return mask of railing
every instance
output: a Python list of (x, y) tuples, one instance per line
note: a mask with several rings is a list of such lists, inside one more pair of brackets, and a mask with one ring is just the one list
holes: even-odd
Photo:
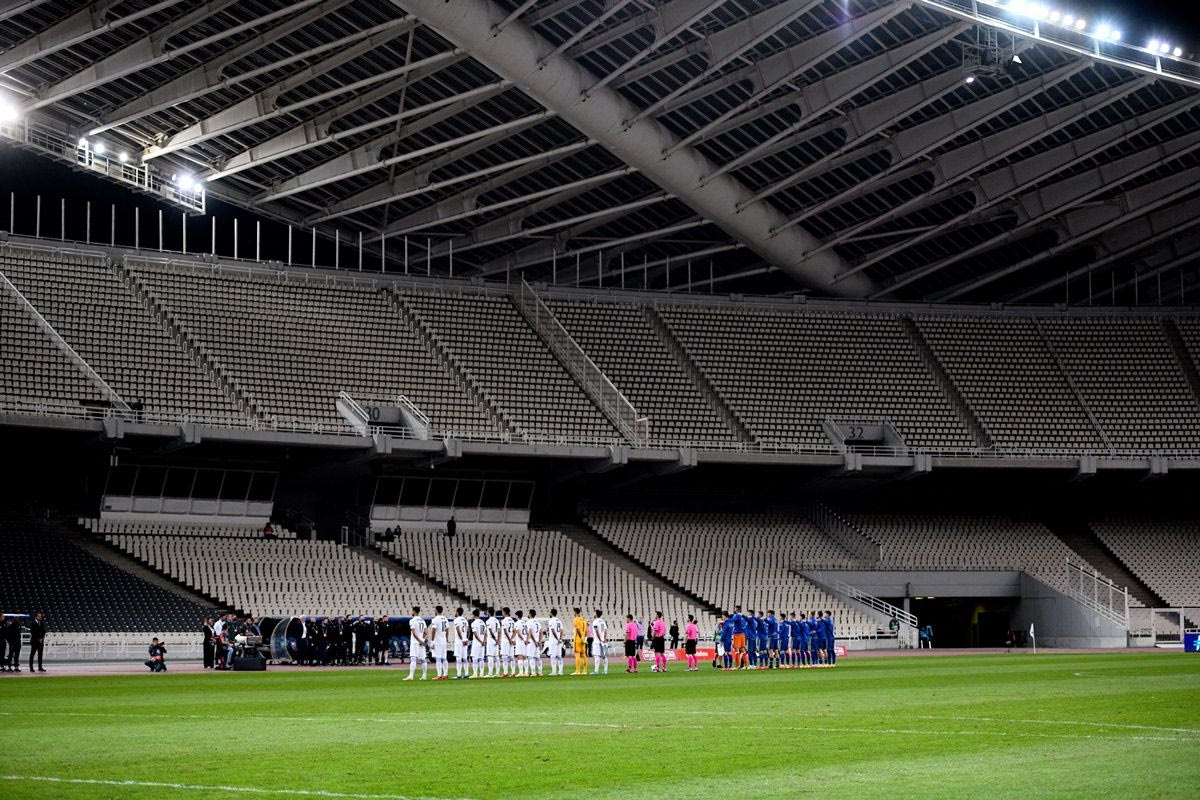
[(866, 533), (844, 519), (832, 509), (821, 503), (812, 506), (811, 519), (814, 524), (854, 556), (862, 560), (865, 564), (873, 566), (883, 561), (883, 546)]
[(0, 137), (17, 143), (60, 161), (65, 161), (76, 167), (103, 175), (114, 181), (160, 196), (192, 213), (203, 214), (206, 210), (206, 195), (202, 182), (193, 182), (193, 189), (184, 189), (164, 180), (146, 164), (139, 164), (132, 160), (121, 161), (117, 151), (99, 153), (84, 139), (77, 139), (27, 118), (16, 122), (0, 123)]
[(1124, 628), (1129, 629), (1129, 611), (1128, 590), (1117, 586), (1112, 581), (1084, 566), (1076, 564), (1068, 560), (1066, 564), (1066, 581), (1064, 593), (1078, 602)]
[(1129, 620), (1128, 631), (1133, 645), (1167, 646), (1183, 646), (1185, 633), (1200, 632), (1200, 607), (1172, 607), (1150, 608), (1137, 607), (1129, 609)]
[(518, 307), (585, 391), (630, 442), (638, 446), (645, 446), (650, 440), (648, 418), (640, 416), (630, 401), (608, 378), (558, 320), (523, 276), (516, 296)]
[(884, 600), (861, 590), (845, 582), (833, 575), (823, 572), (814, 572), (801, 567), (794, 567), (794, 571), (803, 575), (815, 584), (878, 612), (896, 621), (899, 625), (897, 640), (910, 647), (916, 647), (918, 642), (918, 620), (915, 615)]
[(0, 280), (5, 288), (51, 340), (87, 377), (95, 385), (99, 388), (108, 402), (128, 417), (133, 414), (132, 409), (119, 395), (78, 353), (56, 330), (8, 278), (0, 271)]

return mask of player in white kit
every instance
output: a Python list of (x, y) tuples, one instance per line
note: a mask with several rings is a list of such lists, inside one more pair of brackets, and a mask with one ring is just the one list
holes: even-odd
[(427, 662), (425, 654), (427, 624), (420, 615), (420, 608), (415, 606), (412, 610), (412, 614), (409, 622), (410, 630), (410, 674), (403, 680), (413, 680), (418, 660), (422, 667), (422, 673), (421, 680), (427, 680)]
[(608, 673), (607, 628), (607, 623), (603, 619), (600, 609), (595, 609), (595, 617), (590, 624), (593, 637), (593, 644), (594, 674), (601, 674), (601, 666), (603, 666), (603, 675)]
[(516, 643), (514, 649), (514, 653), (517, 665), (517, 677), (524, 677), (529, 676), (527, 658), (529, 635), (528, 621), (525, 619), (523, 610), (516, 610)]
[(528, 642), (526, 654), (528, 671), (532, 676), (542, 677), (542, 630), (541, 625), (536, 618), (536, 613), (535, 609), (530, 609), (528, 619)]
[(485, 678), (484, 667), (486, 652), (487, 631), (486, 625), (482, 619), (480, 610), (477, 608), (473, 610), (470, 626), (470, 654), (473, 664), (473, 678)]
[(437, 674), (435, 680), (448, 680), (448, 634), (450, 625), (449, 621), (443, 614), (442, 606), (435, 606), (435, 615), (430, 623), (431, 637), (431, 650), (435, 661)]
[(498, 663), (502, 633), (501, 619), (496, 615), (495, 611), (490, 609), (488, 618), (485, 623), (486, 633), (486, 654), (488, 663), (487, 678), (496, 677), (498, 673)]
[(551, 670), (550, 676), (562, 675), (564, 637), (563, 624), (557, 615), (557, 609), (551, 609), (550, 617), (546, 625), (546, 634)]
[(501, 622), (500, 653), (501, 662), (500, 667), (500, 677), (511, 677), (514, 673), (514, 665), (513, 660), (516, 641), (516, 620), (512, 617), (508, 608), (503, 608)]
[(471, 673), (469, 656), (468, 656), (471, 637), (469, 623), (465, 617), (463, 608), (459, 607), (456, 611), (456, 615), (452, 622), (452, 631), (454, 638), (453, 650), (456, 662), (456, 679), (469, 678)]

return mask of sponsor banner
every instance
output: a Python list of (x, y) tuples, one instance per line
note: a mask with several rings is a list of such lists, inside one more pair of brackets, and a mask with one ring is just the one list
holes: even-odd
[(1185, 652), (1200, 653), (1200, 632), (1184, 633), (1184, 648)]
[(845, 646), (839, 644), (835, 644), (834, 649), (834, 654), (839, 658), (845, 657), (847, 654), (847, 650)]
[[(686, 661), (686, 652), (684, 648), (669, 649), (669, 648), (665, 650), (665, 655), (668, 661)], [(714, 648), (697, 647), (696, 657), (701, 660), (712, 660), (715, 656), (716, 652)], [(646, 661), (653, 662), (654, 658), (654, 651), (650, 648), (643, 648), (640, 655), (640, 661)]]

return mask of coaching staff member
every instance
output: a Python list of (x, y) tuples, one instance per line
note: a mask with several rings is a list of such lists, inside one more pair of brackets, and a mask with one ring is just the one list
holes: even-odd
[(46, 672), (43, 665), (44, 642), (47, 630), (42, 612), (37, 612), (30, 624), (30, 631), (31, 637), (29, 659), (29, 671), (34, 672), (34, 657), (36, 653), (38, 663), (37, 672)]

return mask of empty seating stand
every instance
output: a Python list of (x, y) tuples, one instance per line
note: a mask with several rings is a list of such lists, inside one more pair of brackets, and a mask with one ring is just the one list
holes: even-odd
[(359, 400), (387, 400), (405, 395), (428, 415), (435, 430), (451, 433), (495, 433), (494, 426), (394, 310), (380, 290), (330, 279), (309, 283), (293, 277), (258, 274), (217, 275), (186, 268), (141, 267), (133, 271), (205, 352), (211, 355), (250, 396), (265, 418), (302, 424), (336, 426), (346, 423), (334, 406), (342, 390)]
[(963, 398), (967, 401), (998, 447), (1017, 449), (1060, 449), (1100, 452), (1105, 446), (1029, 317), (962, 315), (917, 316), (915, 320), (932, 349)]
[(787, 516), (764, 514), (712, 514), (599, 510), (589, 513), (587, 523), (610, 544), (693, 594), (728, 612), (740, 604), (744, 610), (787, 612), (833, 611), (840, 638), (872, 637), (878, 632), (877, 624), (803, 578), (796, 570), (801, 562), (825, 566), (852, 565), (853, 557), (805, 520)]
[(143, 580), (95, 557), (71, 543), (70, 539), (40, 528), (14, 527), (6, 523), (2, 537), (3, 552), (0, 556), (0, 608), (7, 612), (33, 613), (42, 610), (52, 633), (110, 631), (156, 633), (168, 631), (198, 631), (203, 619), (210, 610), (172, 592)]
[(6, 292), (0, 292), (0, 404), (11, 403), (22, 406), (43, 404), (70, 409), (79, 408), (83, 402), (98, 403), (104, 399), (101, 392), (33, 320), (31, 316)]
[(402, 615), (415, 604), (428, 608), (435, 604), (450, 606), (454, 598), (385, 563), (379, 556), (372, 557), (332, 541), (278, 540), (232, 536), (193, 536), (156, 533), (107, 533), (104, 538), (124, 552), (167, 574), (176, 581), (257, 617), (272, 615)]
[(141, 403), (146, 412), (174, 416), (207, 415), (232, 419), (244, 417), (239, 410), (150, 314), (108, 266), (99, 259), (73, 255), (41, 257), (13, 248), (0, 255), (0, 268), (55, 329), (128, 404)]
[(495, 403), (515, 422), (521, 434), (531, 438), (544, 437), (549, 440), (565, 438), (602, 443), (623, 443), (623, 438), (553, 355), (508, 297), (474, 292), (409, 291), (403, 293), (404, 299), (435, 332), (444, 345)]
[(563, 325), (601, 369), (629, 399), (639, 413), (650, 418), (651, 441), (659, 444), (720, 443), (736, 441), (736, 437), (680, 366), (647, 320), (643, 308), (629, 303), (591, 302), (584, 300), (565, 301), (557, 300), (548, 304)]
[(1172, 352), (1164, 331), (1156, 317), (1056, 318), (1042, 322), (1048, 336), (1087, 404), (1117, 450), (1151, 449), (1167, 451), (1200, 449), (1200, 409)]
[(660, 312), (678, 339), (758, 440), (807, 445), (828, 445), (821, 422), (828, 417), (849, 421), (891, 420), (910, 446), (967, 450), (975, 444), (913, 348), (895, 316), (876, 313), (815, 313), (763, 308), (718, 308), (694, 306), (663, 306)]
[(557, 531), (537, 530), (522, 532), (459, 531), (453, 542), (437, 531), (408, 530), (399, 535), (396, 540), (381, 547), (461, 593), (498, 608), (534, 610), (544, 617), (554, 607), (565, 618), (572, 607), (581, 607), (590, 615), (594, 609), (601, 609), (614, 626), (628, 612), (645, 619), (660, 609), (667, 620), (683, 624), (687, 614), (695, 614), (703, 630), (712, 631), (715, 623), (711, 616), (693, 605), (646, 582), (616, 566)]
[(1113, 518), (1091, 523), (1092, 530), (1124, 565), (1172, 607), (1200, 607), (1200, 523), (1196, 520), (1152, 520), (1129, 518)]

